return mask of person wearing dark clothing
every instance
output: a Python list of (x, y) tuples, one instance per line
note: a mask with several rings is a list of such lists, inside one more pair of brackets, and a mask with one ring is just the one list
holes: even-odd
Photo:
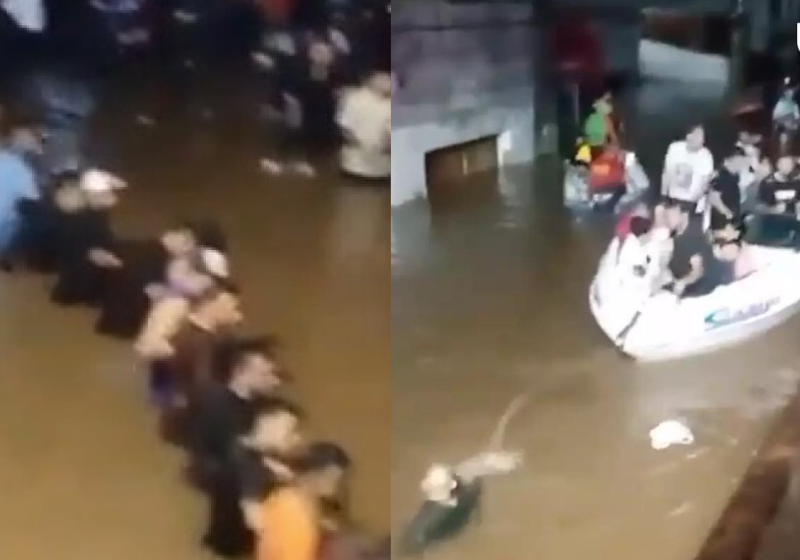
[(223, 231), (212, 224), (185, 222), (171, 228), (158, 240), (133, 240), (117, 242), (116, 255), (122, 264), (109, 272), (109, 282), (96, 325), (96, 331), (107, 336), (125, 339), (133, 339), (144, 325), (151, 303), (147, 290), (148, 286), (159, 285), (166, 282), (169, 263), (181, 259), (189, 259), (196, 253), (201, 245), (225, 251), (225, 241)]
[(758, 191), (758, 202), (759, 210), (766, 213), (797, 215), (797, 207), (800, 202), (800, 178), (796, 172), (794, 158), (790, 156), (781, 156), (776, 163), (776, 171), (762, 182)]
[(257, 526), (260, 503), (282, 483), (292, 478), (293, 474), (288, 464), (300, 441), (298, 430), (302, 414), (297, 407), (286, 401), (274, 398), (258, 401), (245, 435), (232, 443), (228, 450), (226, 458), (209, 482), (209, 513), (207, 527), (202, 539), (204, 547), (225, 557), (238, 557), (251, 555), (255, 546), (254, 530)]
[(141, 240), (126, 240), (116, 243), (115, 254), (121, 263), (120, 267), (108, 270), (107, 275), (107, 287), (100, 302), (99, 314), (95, 326), (95, 331), (102, 335), (126, 340), (134, 338), (140, 330), (147, 315), (151, 301), (146, 292), (146, 286), (163, 281), (169, 255), (163, 244), (157, 241)]
[(742, 197), (739, 185), (740, 174), (748, 164), (748, 157), (742, 150), (738, 148), (725, 159), (723, 165), (710, 183), (710, 202), (711, 206), (710, 225), (712, 231), (717, 232), (724, 230), (729, 226), (738, 227), (741, 221), (741, 205)]
[(707, 295), (719, 286), (731, 282), (735, 276), (732, 263), (722, 261), (716, 257), (709, 237), (704, 233), (701, 221), (697, 219), (691, 219), (688, 212), (675, 205), (668, 210), (670, 226), (673, 231), (673, 240), (674, 246), (669, 268), (675, 280), (672, 289), (678, 296), (687, 297)]
[(308, 160), (308, 153), (326, 145), (336, 138), (334, 89), (338, 81), (335, 72), (337, 59), (346, 47), (340, 33), (325, 29), (325, 32), (286, 30), (271, 31), (265, 34), (260, 51), (256, 55), (256, 62), (265, 71), (271, 87), (269, 98), (282, 128), (275, 150), (275, 158), (263, 158), (261, 163), (264, 170), (274, 175), (283, 173), (285, 164), (290, 164), (291, 170), (301, 175), (314, 176), (316, 172)]
[(107, 214), (90, 210), (74, 216), (70, 216), (61, 222), (58, 263), (58, 276), (52, 292), (52, 300), (61, 305), (94, 305), (101, 299), (106, 278), (106, 271), (93, 261), (90, 252), (96, 249), (110, 251), (113, 246), (113, 240)]
[(800, 223), (798, 219), (800, 207), (800, 179), (795, 168), (794, 158), (790, 156), (781, 156), (776, 163), (776, 171), (761, 182), (758, 191), (757, 210), (758, 214), (750, 221), (748, 235), (752, 239), (757, 239), (761, 243), (780, 246), (793, 245), (800, 239)]
[(219, 374), (215, 369), (217, 352), (228, 336), (228, 329), (242, 320), (237, 290), (231, 286), (215, 285), (207, 290), (194, 302), (189, 317), (170, 341), (170, 355), (156, 363), (169, 397), (162, 405), (162, 434), (168, 442), (180, 445), (187, 444), (188, 412), (202, 387), (219, 380)]
[(425, 501), (405, 531), (400, 546), (402, 553), (407, 556), (421, 556), (431, 544), (448, 539), (460, 533), (472, 519), (478, 507), (482, 491), (480, 480), (470, 483), (465, 483), (456, 478), (451, 495), (452, 503), (444, 503), (429, 499)]
[(116, 240), (110, 224), (110, 210), (116, 203), (116, 198), (106, 183), (100, 180), (101, 186), (110, 190), (95, 190), (94, 172), (87, 172), (82, 177), (79, 185), (68, 187), (72, 191), (66, 192), (61, 188), (60, 195), (74, 198), (75, 206), (66, 211), (61, 211), (56, 219), (54, 235), (57, 241), (55, 245), (57, 278), (51, 294), (51, 300), (61, 305), (95, 305), (102, 297), (109, 269), (117, 268), (118, 263), (114, 255)]
[(266, 339), (236, 340), (223, 345), (217, 353), (217, 371), (223, 380), (209, 384), (200, 391), (191, 411), (190, 428), (190, 451), (192, 455), (192, 467), (201, 486), (217, 471), (226, 458), (233, 443), (250, 428), (257, 405), (257, 400), (272, 393), (282, 384), (284, 377), (274, 358), (270, 341)]

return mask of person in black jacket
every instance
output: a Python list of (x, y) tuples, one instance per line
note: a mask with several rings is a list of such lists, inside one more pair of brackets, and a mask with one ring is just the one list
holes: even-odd
[(152, 303), (147, 288), (166, 283), (169, 264), (177, 260), (193, 259), (202, 247), (212, 248), (223, 253), (227, 252), (227, 242), (223, 230), (214, 222), (192, 222), (186, 221), (171, 227), (159, 239), (118, 240), (115, 245), (114, 256), (120, 260), (120, 267), (106, 269), (107, 281), (100, 307), (100, 311), (96, 324), (96, 331), (101, 334), (122, 339), (134, 339), (143, 326)]
[(121, 262), (115, 254), (116, 238), (110, 223), (110, 212), (117, 202), (117, 198), (113, 191), (125, 184), (102, 172), (91, 170), (83, 174), (78, 185), (71, 185), (61, 189), (57, 196), (63, 202), (67, 202), (66, 208), (63, 203), (55, 221), (55, 245), (57, 278), (50, 298), (59, 305), (95, 305), (101, 300), (107, 284), (108, 272), (121, 266)]
[(191, 413), (190, 424), (189, 448), (192, 455), (192, 469), (201, 487), (205, 486), (226, 459), (229, 449), (248, 429), (252, 421), (258, 400), (275, 392), (287, 378), (276, 361), (274, 353), (274, 341), (267, 337), (260, 338), (236, 339), (228, 342), (218, 350), (216, 367), (220, 380), (205, 387), (199, 395)]
[(204, 547), (224, 557), (233, 558), (251, 555), (255, 547), (255, 531), (258, 527), (258, 518), (261, 502), (280, 485), (292, 479), (294, 475), (291, 464), (301, 441), (299, 430), (303, 415), (299, 408), (287, 401), (275, 397), (258, 401), (244, 434), (226, 450), (225, 457), (208, 481), (209, 513), (207, 527), (202, 540)]

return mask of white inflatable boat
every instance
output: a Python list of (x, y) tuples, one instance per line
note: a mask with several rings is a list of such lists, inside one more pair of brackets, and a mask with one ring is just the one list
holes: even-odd
[(622, 277), (616, 266), (618, 243), (615, 239), (602, 259), (590, 289), (590, 308), (599, 326), (622, 352), (640, 361), (670, 360), (710, 352), (748, 340), (783, 322), (800, 309), (800, 254), (792, 249), (750, 246), (756, 266), (755, 272), (731, 284), (719, 287), (709, 295), (679, 299), (669, 292), (659, 292), (651, 296), (645, 286), (636, 286), (636, 280)]

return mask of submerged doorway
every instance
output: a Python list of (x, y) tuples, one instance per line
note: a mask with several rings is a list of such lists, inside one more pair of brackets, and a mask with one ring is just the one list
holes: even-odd
[(452, 201), (478, 198), (482, 199), (489, 193), (496, 192), (496, 185), (494, 180), (499, 164), (497, 148), (497, 135), (483, 137), (467, 142), (453, 145), (428, 152), (425, 156), (426, 186), (430, 204), (435, 205), (444, 200)]

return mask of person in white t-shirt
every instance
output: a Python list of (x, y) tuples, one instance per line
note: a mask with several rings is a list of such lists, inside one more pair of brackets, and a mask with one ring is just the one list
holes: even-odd
[(381, 179), (390, 176), (391, 158), (390, 152), (391, 134), (391, 79), (388, 73), (376, 72), (360, 87), (351, 90), (342, 95), (338, 118), (338, 123), (342, 130), (345, 140), (341, 153), (341, 167), (346, 173), (366, 178)]
[(705, 131), (701, 125), (696, 125), (690, 129), (684, 140), (675, 141), (669, 146), (665, 159), (662, 180), (662, 194), (671, 199), (680, 203), (688, 209), (694, 209), (707, 192), (708, 184), (714, 173), (714, 162), (712, 154), (705, 146)]

